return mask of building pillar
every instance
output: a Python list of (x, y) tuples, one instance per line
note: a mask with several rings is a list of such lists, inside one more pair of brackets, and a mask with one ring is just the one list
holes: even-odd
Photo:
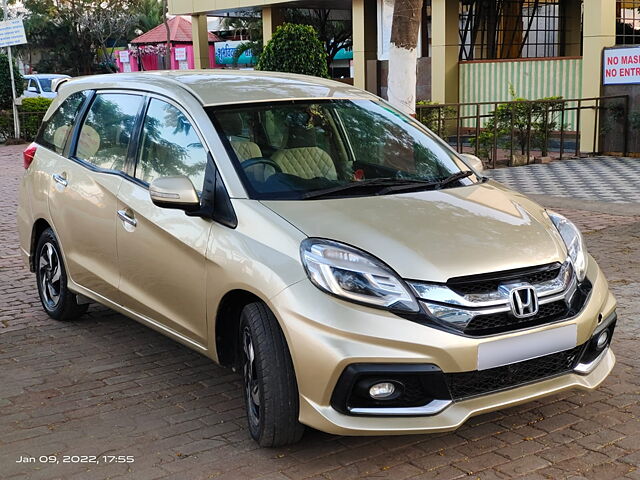
[[(616, 45), (616, 2), (612, 1), (592, 0), (584, 0), (583, 39), (582, 82), (582, 98), (598, 97), (601, 93), (602, 71), (602, 56), (603, 48)], [(597, 140), (594, 136), (595, 123), (596, 119), (594, 111), (585, 109), (581, 111), (580, 134), (580, 149), (584, 152), (591, 152), (598, 149)], [(587, 106), (595, 103), (586, 102)]]
[(209, 57), (209, 48), (208, 35), (207, 18), (206, 14), (191, 15), (193, 51), (194, 59), (194, 69), (205, 69), (210, 68)]
[(273, 34), (278, 26), (284, 23), (284, 13), (281, 8), (273, 7), (264, 7), (262, 10), (262, 18), (263, 40), (263, 45), (266, 45), (271, 39)]
[(440, 103), (458, 103), (459, 96), (459, 0), (432, 0), (432, 65), (431, 69), (432, 75), (432, 101)]
[(581, 0), (564, 0), (561, 6), (564, 19), (563, 46), (564, 50), (560, 52), (562, 56), (581, 56), (582, 32), (582, 15)]
[(355, 87), (363, 89), (367, 88), (367, 60), (377, 60), (377, 4), (376, 0), (352, 0), (353, 55), (354, 83)]

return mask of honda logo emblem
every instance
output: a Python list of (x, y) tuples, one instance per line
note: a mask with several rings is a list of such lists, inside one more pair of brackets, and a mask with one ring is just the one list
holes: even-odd
[(539, 307), (537, 293), (533, 286), (529, 285), (523, 285), (510, 289), (509, 294), (509, 299), (512, 312), (516, 318), (525, 318), (537, 315)]

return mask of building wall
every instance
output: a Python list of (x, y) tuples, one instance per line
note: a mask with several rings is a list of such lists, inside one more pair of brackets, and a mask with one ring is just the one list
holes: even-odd
[[(461, 62), (460, 67), (460, 90), (459, 95), (461, 103), (508, 101), (513, 99), (512, 90), (516, 97), (532, 100), (554, 96), (561, 96), (566, 99), (581, 98), (582, 94), (582, 58), (562, 58), (556, 59)], [(567, 122), (570, 128), (575, 125), (575, 113), (567, 113)], [(493, 110), (493, 105), (482, 106), (481, 113), (487, 113)]]

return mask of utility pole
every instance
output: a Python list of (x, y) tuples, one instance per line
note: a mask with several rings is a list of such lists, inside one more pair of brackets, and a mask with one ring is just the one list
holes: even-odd
[[(11, 46), (7, 46), (7, 54), (9, 65), (11, 83), (12, 93), (12, 105), (14, 124), (14, 134), (15, 138), (20, 138), (20, 123), (18, 115), (18, 111), (16, 103), (16, 93), (14, 75), (12, 53)], [(7, 0), (3, 0), (3, 4), (4, 20), (9, 20)]]

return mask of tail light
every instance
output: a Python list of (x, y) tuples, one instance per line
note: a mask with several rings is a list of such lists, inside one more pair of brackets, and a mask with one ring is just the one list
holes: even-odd
[(28, 169), (34, 159), (37, 148), (37, 146), (35, 143), (31, 143), (24, 151), (23, 153), (24, 169)]

